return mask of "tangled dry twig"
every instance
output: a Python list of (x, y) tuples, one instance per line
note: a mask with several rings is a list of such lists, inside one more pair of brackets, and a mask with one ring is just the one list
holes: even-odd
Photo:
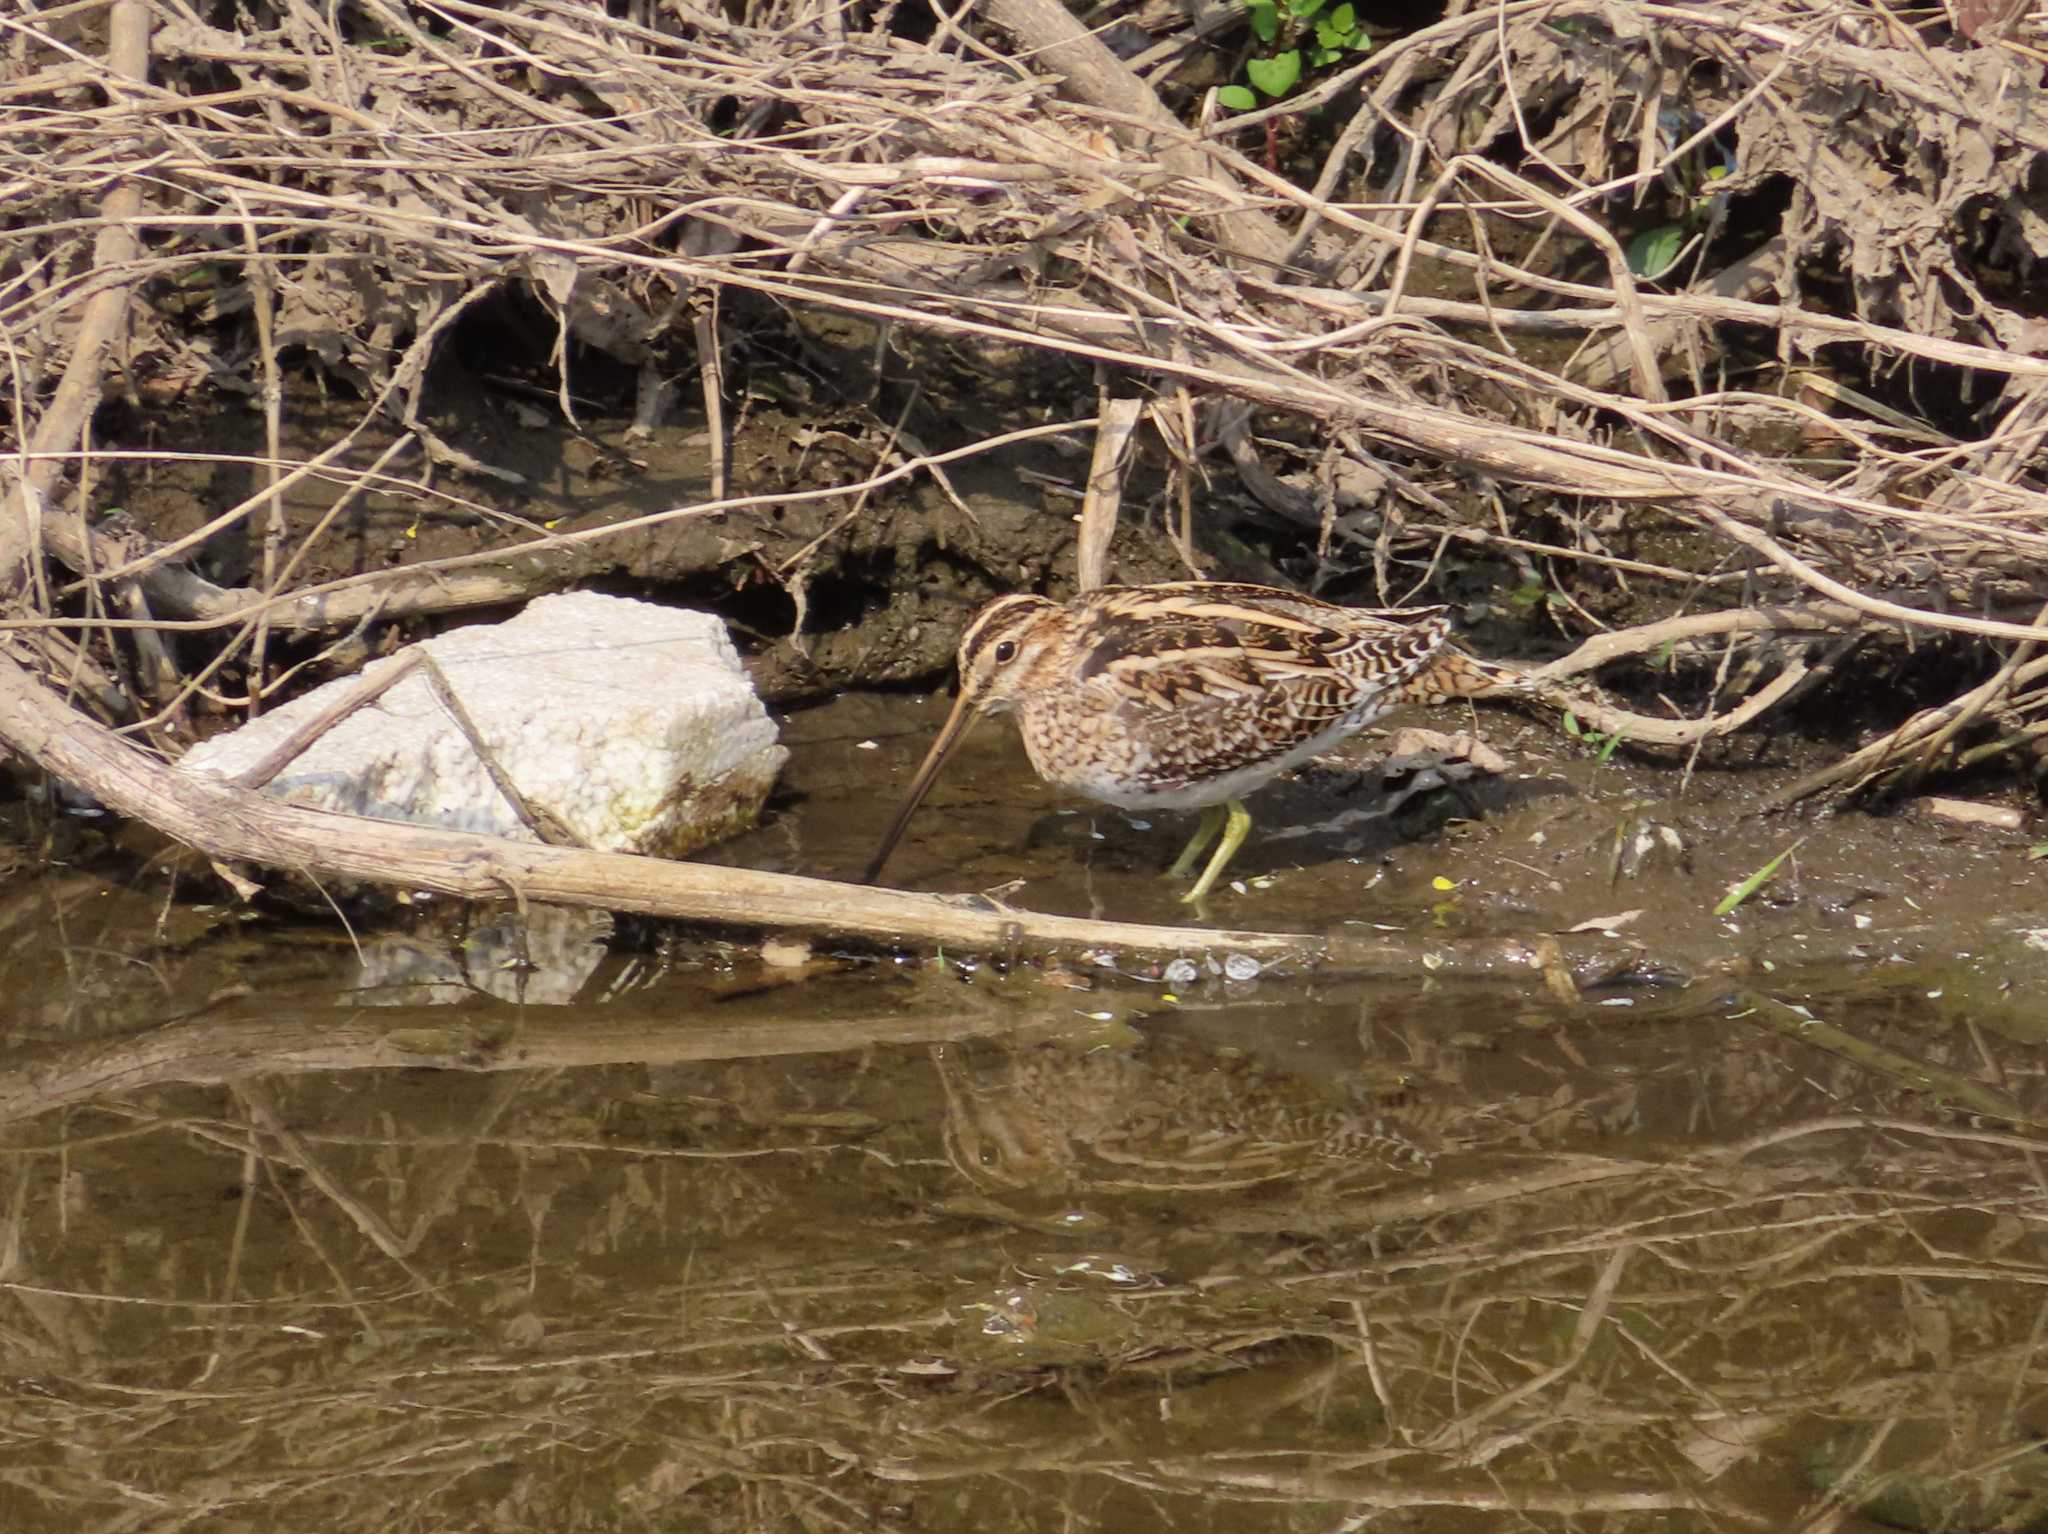
[[(314, 461), (288, 465), (209, 522), (209, 536), (254, 516), (300, 474), (338, 474), (356, 498), (380, 487), (338, 451), (381, 415), (438, 466), (489, 474), (494, 466), (427, 423), (428, 365), (460, 316), (515, 283), (553, 315), (564, 417), (575, 348), (639, 371), (643, 417), (656, 409), (672, 337), (716, 338), (699, 300), (734, 294), (1107, 366), (1160, 390), (1150, 413), (1184, 453), (1206, 450), (1190, 396), (1234, 397), (1330, 437), (1372, 490), (1324, 471), (1323, 538), (1417, 558), (1452, 536), (1604, 580), (1701, 578), (1637, 551), (1678, 528), (1735, 563), (1756, 598), (1820, 595), (1882, 621), (2023, 642), (2048, 595), (2048, 498), (2037, 468), (2048, 416), (2042, 329), (2007, 289), (2048, 255), (2029, 189), (2043, 154), (2032, 32), (1988, 29), (1977, 46), (1932, 51), (1885, 7), (1526, 4), (1453, 12), (1266, 111), (1184, 128), (1155, 90), (1057, 8), (1011, 3), (913, 42), (847, 14), (815, 26), (773, 11), (739, 22), (676, 0), (624, 22), (571, 0), (364, 2), (343, 30), (302, 0), (280, 6), (267, 30), (225, 30), (179, 0), (113, 0), (114, 68), (102, 70), (73, 29), (93, 5), (7, 21), (0, 170), (10, 189), (0, 290), (19, 461), (0, 521), (0, 568), (41, 571), (30, 550), (50, 551), (89, 587), (135, 590), (127, 625), (50, 591), (19, 626), (145, 633), (160, 620), (243, 630), (229, 650), (263, 652), (250, 624), (346, 630), (371, 618), (496, 599), (577, 573), (574, 559), (506, 575), (506, 558), (567, 548), (543, 529), (511, 533), (462, 587), (418, 568), (366, 572), (352, 595), (306, 591), (294, 575), (326, 525), (269, 545), (260, 586), (224, 590), (157, 546), (122, 546), (92, 526), (94, 468), (133, 450), (79, 440), (102, 386), (159, 409), (199, 386), (274, 394), (284, 354), (361, 393), (357, 426)], [(1351, 113), (1304, 188), (1236, 145), (1323, 105)], [(1664, 207), (1693, 233), (1691, 274), (1640, 275), (1624, 240)], [(1408, 512), (1446, 510), (1428, 464), (1501, 488), (1501, 527), (1455, 511), (1433, 537)], [(1704, 261), (1735, 209), (1773, 224), (1722, 273)], [(1781, 363), (1812, 358), (1863, 384), (1819, 390)], [(1880, 196), (1857, 167), (1882, 161), (1893, 178)]]

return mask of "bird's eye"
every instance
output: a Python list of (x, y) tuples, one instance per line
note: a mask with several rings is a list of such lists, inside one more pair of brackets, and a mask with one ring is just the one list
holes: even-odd
[(993, 652), (995, 661), (999, 663), (1006, 663), (1014, 659), (1017, 652), (1017, 645), (1015, 641), (1005, 640), (998, 643)]

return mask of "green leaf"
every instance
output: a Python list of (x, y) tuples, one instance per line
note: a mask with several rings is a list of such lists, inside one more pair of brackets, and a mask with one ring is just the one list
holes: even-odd
[(1323, 9), (1327, 0), (1285, 0), (1288, 10), (1296, 19), (1304, 21), (1314, 16)]
[(1714, 908), (1712, 915), (1717, 917), (1727, 915), (1738, 907), (1773, 877), (1778, 869), (1806, 838), (1801, 838), (1729, 891)]
[(1612, 756), (1622, 740), (1622, 735), (1617, 732), (1606, 735), (1595, 757), (1595, 766), (1604, 765)]
[(1650, 278), (1661, 275), (1675, 262), (1684, 243), (1685, 231), (1682, 225), (1666, 224), (1641, 232), (1630, 243), (1627, 253), (1628, 266), (1633, 275)]
[(1257, 98), (1252, 91), (1242, 86), (1232, 85), (1220, 88), (1217, 92), (1217, 101), (1224, 107), (1238, 111), (1247, 111), (1255, 109), (1258, 104)]
[(1574, 739), (1581, 738), (1585, 733), (1583, 727), (1574, 714), (1568, 711), (1562, 716), (1562, 725), (1566, 733)]
[(1268, 97), (1277, 98), (1285, 95), (1299, 81), (1302, 71), (1302, 59), (1299, 51), (1291, 49), (1267, 59), (1248, 59), (1244, 71), (1254, 87)]
[(1278, 9), (1272, 0), (1248, 0), (1246, 9), (1249, 23), (1255, 36), (1262, 42), (1272, 43), (1278, 35), (1280, 23)]
[(2039, 860), (2048, 859), (2048, 842), (2033, 845), (2026, 854), (2030, 860)]
[(1320, 47), (1311, 51), (1309, 61), (1315, 67), (1322, 68), (1338, 61), (1343, 55), (1337, 48)]
[(1357, 30), (1357, 20), (1355, 6), (1347, 0), (1332, 11), (1327, 19), (1348, 41)]
[[(1340, 47), (1345, 40), (1343, 34), (1326, 18), (1316, 22), (1315, 30), (1320, 51), (1329, 51)], [(1324, 61), (1319, 57), (1314, 61), (1320, 64)]]

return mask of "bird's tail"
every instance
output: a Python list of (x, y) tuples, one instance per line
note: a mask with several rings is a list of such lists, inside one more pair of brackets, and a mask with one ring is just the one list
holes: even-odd
[(1541, 703), (1568, 710), (1574, 702), (1602, 701), (1600, 690), (1582, 679), (1537, 681), (1525, 668), (1504, 662), (1480, 658), (1447, 644), (1436, 653), (1429, 666), (1401, 688), (1398, 701), (1431, 704), (1466, 698), (1496, 698)]
[(1434, 704), (1461, 698), (1474, 698), (1504, 695), (1529, 696), (1535, 688), (1520, 670), (1504, 663), (1482, 659), (1447, 644), (1436, 653), (1429, 665), (1404, 685), (1399, 696), (1403, 702)]

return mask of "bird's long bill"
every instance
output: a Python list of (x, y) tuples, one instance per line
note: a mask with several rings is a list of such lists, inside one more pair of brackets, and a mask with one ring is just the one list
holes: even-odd
[(876, 883), (910, 819), (934, 781), (945, 760), (977, 716), (970, 696), (964, 689), (918, 768), (883, 839), (860, 880), (864, 884)]

